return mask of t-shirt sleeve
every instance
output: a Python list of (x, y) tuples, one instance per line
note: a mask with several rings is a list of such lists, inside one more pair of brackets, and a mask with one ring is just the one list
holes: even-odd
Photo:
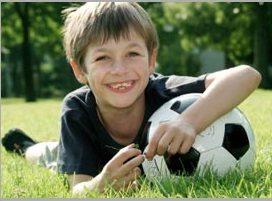
[(169, 76), (165, 83), (165, 92), (169, 94), (171, 94), (171, 93), (180, 95), (184, 94), (193, 93), (203, 93), (205, 90), (205, 81), (207, 74), (197, 77), (185, 76), (175, 76), (177, 75)]
[(149, 94), (150, 92), (153, 97), (159, 97), (162, 102), (161, 104), (173, 98), (184, 94), (193, 93), (202, 93), (206, 90), (205, 85), (205, 81), (207, 74), (205, 74), (198, 77), (184, 76), (179, 76), (175, 75), (167, 76), (158, 75), (152, 79), (149, 89)]
[(98, 155), (95, 150), (95, 144), (90, 136), (91, 134), (90, 121), (88, 121), (88, 116), (84, 110), (80, 108), (80, 105), (77, 100), (70, 97), (64, 99), (62, 110), (61, 121), (61, 132), (59, 145), (58, 160), (58, 171), (62, 173), (73, 174), (84, 174), (92, 176), (96, 176), (98, 174), (98, 170), (97, 166), (98, 162)]

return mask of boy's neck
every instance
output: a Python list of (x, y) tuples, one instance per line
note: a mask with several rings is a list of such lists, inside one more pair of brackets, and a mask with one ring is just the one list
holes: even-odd
[(100, 120), (103, 125), (108, 132), (114, 140), (120, 144), (125, 145), (127, 145), (133, 142), (133, 141), (137, 135), (143, 121), (145, 112), (145, 99), (144, 94), (139, 100), (134, 103), (131, 107), (122, 109), (118, 108), (108, 108), (102, 107), (102, 109), (101, 109), (97, 107), (97, 112)]

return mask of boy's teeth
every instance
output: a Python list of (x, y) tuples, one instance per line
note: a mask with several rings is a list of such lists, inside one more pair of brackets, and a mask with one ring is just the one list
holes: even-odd
[(125, 89), (126, 87), (130, 87), (132, 85), (132, 81), (128, 82), (126, 82), (115, 84), (111, 84), (111, 87), (115, 89), (118, 89), (116, 88), (121, 89)]

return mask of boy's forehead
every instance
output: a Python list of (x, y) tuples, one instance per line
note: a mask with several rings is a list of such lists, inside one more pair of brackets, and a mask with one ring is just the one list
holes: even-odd
[(117, 39), (116, 39), (113, 37), (111, 37), (107, 40), (102, 43), (92, 43), (89, 45), (89, 49), (90, 48), (95, 52), (103, 51), (109, 47), (117, 45), (121, 45), (127, 47), (138, 47), (142, 48), (146, 47), (146, 45), (144, 39), (138, 34), (134, 32), (131, 32), (128, 36), (128, 37), (121, 36)]

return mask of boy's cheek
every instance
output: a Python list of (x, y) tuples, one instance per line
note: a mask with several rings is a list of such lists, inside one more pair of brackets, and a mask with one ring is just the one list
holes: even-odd
[(80, 75), (79, 80), (80, 78), (81, 83), (86, 84), (88, 84), (88, 79), (86, 75), (84, 74), (85, 75)]

